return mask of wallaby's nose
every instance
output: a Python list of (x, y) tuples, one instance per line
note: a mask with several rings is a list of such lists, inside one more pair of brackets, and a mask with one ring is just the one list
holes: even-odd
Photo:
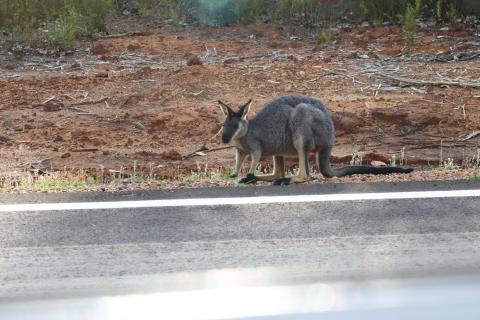
[(229, 139), (227, 135), (225, 134), (223, 134), (222, 137), (222, 142), (226, 144), (229, 143)]

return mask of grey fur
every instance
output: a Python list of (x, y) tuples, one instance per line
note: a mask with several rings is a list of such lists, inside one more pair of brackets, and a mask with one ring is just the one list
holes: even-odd
[(275, 99), (270, 102), (249, 121), (246, 116), (250, 102), (243, 106), (238, 113), (233, 111), (225, 104), (219, 101), (226, 116), (222, 138), (224, 143), (233, 143), (237, 150), (235, 177), (238, 174), (245, 156), (250, 153), (252, 159), (249, 174), (253, 174), (261, 156), (273, 156), (275, 164), (282, 168), (275, 168), (273, 175), (265, 176), (259, 176), (257, 180), (266, 180), (270, 181), (284, 178), (283, 157), (290, 155), (298, 155), (299, 159), (300, 169), (298, 176), (292, 178), (294, 182), (303, 182), (309, 178), (308, 154), (312, 152), (316, 154), (317, 162), (322, 173), (325, 177), (342, 176), (351, 174), (366, 173), (380, 174), (385, 173), (399, 172), (406, 173), (412, 170), (395, 167), (383, 168), (377, 168), (366, 166), (359, 166), (347, 167), (335, 170), (331, 168), (329, 160), (332, 148), (335, 141), (335, 134), (333, 122), (330, 114), (325, 105), (319, 100), (315, 98), (301, 95), (287, 95)]

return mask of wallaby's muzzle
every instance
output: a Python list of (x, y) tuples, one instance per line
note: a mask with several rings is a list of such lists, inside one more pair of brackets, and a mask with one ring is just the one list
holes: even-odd
[(230, 138), (229, 135), (224, 133), (223, 135), (222, 133), (222, 141), (223, 143), (228, 144), (230, 142)]

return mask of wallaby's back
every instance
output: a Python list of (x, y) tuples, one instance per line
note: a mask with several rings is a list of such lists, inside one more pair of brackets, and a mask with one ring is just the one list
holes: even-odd
[[(333, 145), (334, 141), (334, 132), (333, 125), (330, 114), (323, 103), (319, 100), (311, 97), (300, 95), (290, 95), (277, 98), (271, 101), (250, 120), (249, 131), (247, 138), (249, 145), (259, 143), (264, 155), (297, 154), (293, 144), (294, 133), (302, 130), (307, 139), (312, 139), (312, 145), (325, 144)], [(321, 143), (318, 139), (322, 139)]]

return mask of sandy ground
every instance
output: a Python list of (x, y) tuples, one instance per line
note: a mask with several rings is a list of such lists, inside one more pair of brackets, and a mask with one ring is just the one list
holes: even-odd
[[(416, 46), (405, 48), (401, 27), (391, 26), (374, 27), (356, 26), (334, 32), (334, 42), (324, 43), (311, 31), (272, 25), (244, 25), (224, 28), (156, 27), (137, 17), (112, 21), (110, 28), (112, 34), (129, 33), (125, 36), (78, 42), (76, 52), (59, 56), (31, 50), (0, 50), (0, 172), (5, 173), (30, 169), (51, 170), (70, 168), (92, 170), (129, 171), (135, 163), (137, 170), (153, 172), (160, 178), (173, 178), (192, 171), (227, 168), (234, 164), (233, 150), (224, 150), (184, 159), (191, 152), (205, 146), (209, 149), (222, 146), (219, 139), (209, 140), (219, 129), (223, 118), (215, 102), (220, 99), (236, 107), (252, 98), (254, 113), (275, 96), (296, 93), (316, 96), (325, 102), (335, 118), (337, 142), (333, 152), (333, 162), (336, 166), (349, 164), (353, 154), (366, 165), (374, 161), (402, 163), (426, 171), (450, 157), (458, 165), (478, 160), (480, 135), (471, 135), (480, 129), (480, 55), (480, 37), (474, 30), (461, 26), (447, 30), (419, 31)], [(433, 81), (452, 81), (475, 84), (471, 86), (439, 85), (405, 85), (384, 76), (384, 74)], [(478, 170), (454, 171), (453, 177), (471, 178)], [(420, 180), (429, 175), (438, 176), (440, 169), (416, 177)], [(342, 181), (379, 179), (366, 176)], [(415, 179), (415, 174), (397, 179)], [(267, 168), (269, 159), (264, 160), (263, 167)]]

